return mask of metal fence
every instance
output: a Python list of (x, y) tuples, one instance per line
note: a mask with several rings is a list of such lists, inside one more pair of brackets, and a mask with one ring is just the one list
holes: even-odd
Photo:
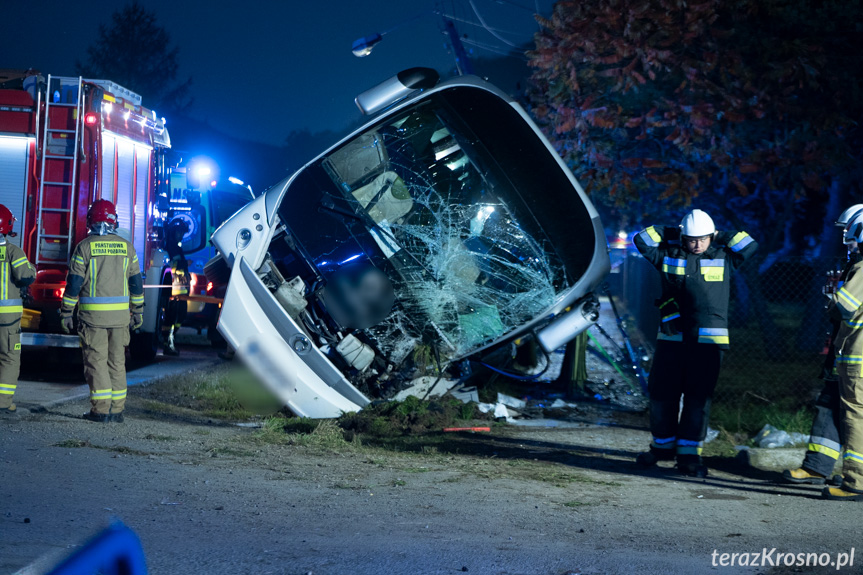
[[(830, 329), (825, 307), (828, 299), (821, 293), (829, 272), (842, 265), (842, 260), (814, 261), (801, 258), (786, 258), (767, 262), (763, 259), (748, 262), (733, 277), (729, 315), (731, 348), (726, 355), (714, 398), (711, 422), (732, 431), (757, 431), (766, 423), (785, 426), (805, 426), (815, 398), (823, 385), (820, 375)], [(612, 275), (610, 285), (612, 294), (617, 297), (641, 345), (651, 358), (657, 329), (658, 313), (654, 303), (660, 292), (658, 272), (638, 254), (629, 254)]]

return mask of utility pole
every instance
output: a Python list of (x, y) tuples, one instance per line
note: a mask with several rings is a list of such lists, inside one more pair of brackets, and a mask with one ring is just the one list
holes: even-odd
[(459, 75), (474, 74), (473, 68), (458, 34), (453, 21), (445, 16), (443, 16), (445, 31), (449, 38), (453, 51), (456, 63), (456, 68)]

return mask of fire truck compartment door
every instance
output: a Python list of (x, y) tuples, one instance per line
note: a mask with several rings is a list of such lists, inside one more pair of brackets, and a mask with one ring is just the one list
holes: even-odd
[(298, 416), (314, 418), (335, 418), (346, 412), (358, 411), (371, 402), (350, 383), (314, 344), (288, 315), (242, 256), (235, 260), (218, 324), (218, 330), (234, 348), (252, 372)]
[(29, 160), (29, 151), (32, 140), (28, 138), (0, 136), (0, 202), (8, 208), (17, 217), (19, 222), (16, 227), (17, 237), (8, 237), (7, 240), (20, 247), (24, 236), (22, 228), (24, 217), (24, 199), (27, 195), (27, 172)]

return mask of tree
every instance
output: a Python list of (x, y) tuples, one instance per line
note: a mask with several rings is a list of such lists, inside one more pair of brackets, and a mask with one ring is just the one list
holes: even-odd
[(694, 202), (723, 214), (727, 223), (759, 230), (764, 252), (777, 251), (805, 233), (818, 235), (824, 207), (832, 189), (859, 194), (863, 82), (863, 61), (854, 48), (858, 24), (863, 18), (860, 1), (823, 0), (562, 0), (556, 4), (550, 19), (538, 19), (543, 28), (529, 57), (534, 70), (531, 108), (574, 171), (591, 187), (595, 198), (628, 209), (633, 217), (683, 208)]
[(157, 24), (155, 13), (145, 8), (135, 0), (118, 11), (113, 13), (110, 27), (100, 23), (97, 38), (87, 49), (87, 62), (76, 61), (77, 73), (85, 77), (111, 80), (140, 94), (148, 107), (164, 112), (181, 112), (187, 110), (192, 102), (190, 95), (191, 77), (181, 81), (177, 80), (179, 65), (178, 58), (179, 50), (176, 46), (172, 48), (169, 34)]

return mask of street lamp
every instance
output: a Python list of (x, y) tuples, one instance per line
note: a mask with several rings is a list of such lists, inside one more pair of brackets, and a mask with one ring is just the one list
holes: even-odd
[(397, 29), (408, 23), (431, 14), (440, 15), (443, 20), (444, 28), (452, 46), (456, 65), (459, 75), (474, 74), (473, 69), (463, 45), (456, 30), (453, 20), (437, 10), (429, 12), (422, 12), (384, 31), (359, 38), (352, 43), (352, 53), (358, 57), (365, 57), (371, 54), (372, 50), (383, 40), (384, 35)]

